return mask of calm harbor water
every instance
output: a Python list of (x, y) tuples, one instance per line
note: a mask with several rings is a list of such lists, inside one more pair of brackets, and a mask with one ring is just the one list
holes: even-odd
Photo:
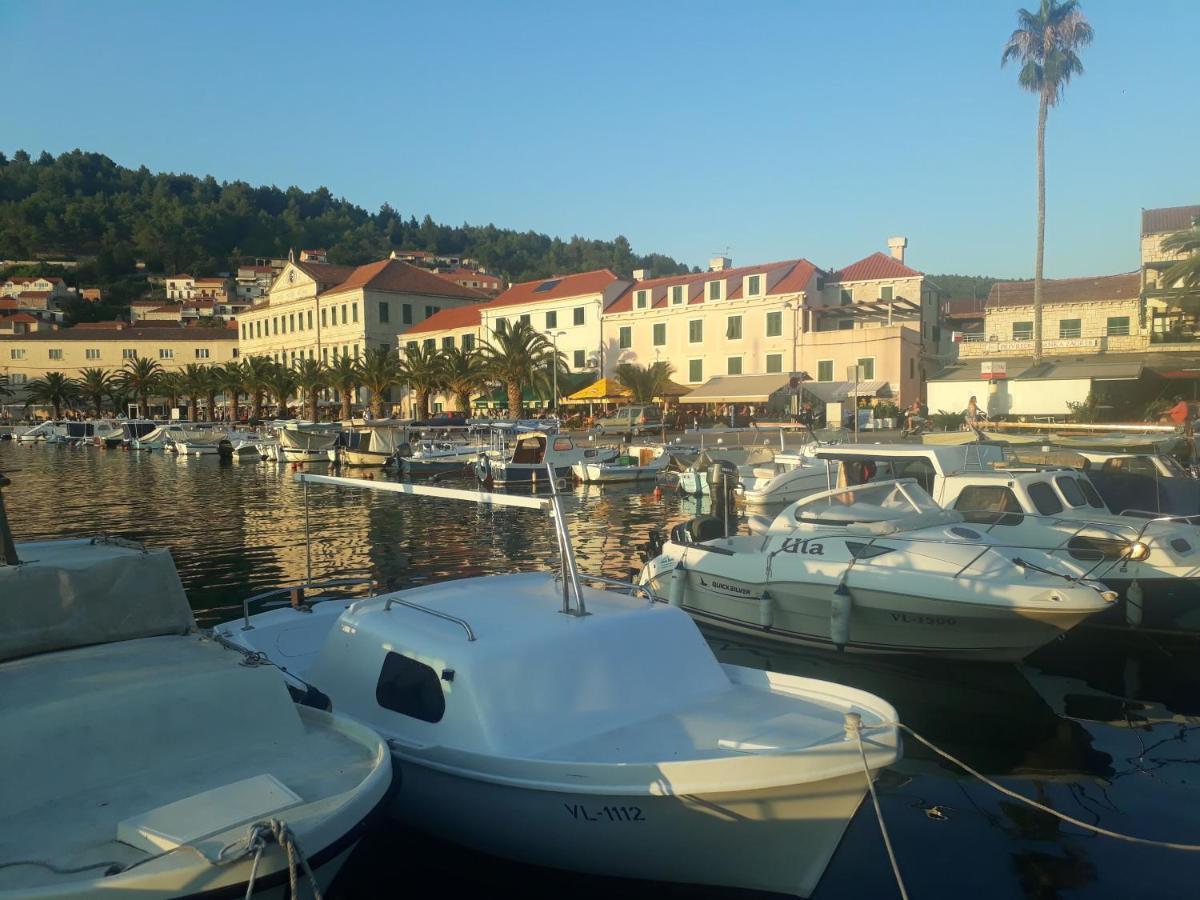
[[(905, 723), (992, 778), (1082, 820), (1148, 838), (1200, 844), (1200, 642), (1103, 631), (1076, 631), (1018, 666), (864, 659), (856, 656), (788, 651), (709, 635), (722, 660), (838, 681), (876, 692), (896, 705)], [(18, 541), (108, 533), (170, 547), (200, 623), (210, 624), (239, 615), (242, 596), (306, 578), (303, 494), (283, 465), (100, 450), (2, 444), (0, 469), (14, 481), (5, 496)], [(908, 741), (904, 760), (881, 779), (881, 802), (911, 897), (1194, 897), (1200, 878), (1200, 855), (1139, 846), (1091, 835), (1002, 797)], [(436, 579), (553, 566), (556, 556), (550, 523), (536, 514), (313, 486), (309, 498), (314, 577), (366, 576), (402, 587)], [(343, 898), (390, 896), (435, 880), (442, 895), (471, 896), (510, 890), (528, 896), (729, 896), (729, 892), (641, 885), (574, 876), (488, 859), (386, 824), (362, 843), (332, 893)], [(620, 577), (639, 565), (636, 547), (651, 529), (696, 513), (694, 501), (653, 497), (652, 487), (579, 487), (567, 490), (566, 499), (581, 568)], [(860, 809), (819, 888), (818, 897), (891, 897), (897, 894), (869, 802)]]

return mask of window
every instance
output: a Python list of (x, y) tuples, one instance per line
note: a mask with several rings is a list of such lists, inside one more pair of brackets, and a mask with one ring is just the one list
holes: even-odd
[(1067, 476), (1059, 476), (1055, 478), (1055, 482), (1066, 500), (1067, 504), (1072, 507), (1081, 507), (1088, 504), (1079, 486), (1078, 480), (1073, 477)]
[(308, 310), (306, 315), (307, 329), (312, 331), (313, 327), (313, 314), (311, 310)]
[(856, 365), (861, 368), (861, 381), (871, 381), (875, 379), (875, 360), (872, 356), (867, 358), (857, 358)]
[(707, 295), (709, 300), (718, 300), (722, 299), (722, 281), (714, 281), (708, 282)]
[(380, 323), (385, 323), (389, 322), (389, 305), (387, 301), (380, 301), (378, 310)]
[(585, 324), (585, 319), (586, 307), (576, 307), (573, 311), (573, 324), (577, 326)]
[(445, 700), (438, 673), (427, 665), (399, 653), (389, 652), (385, 657), (376, 688), (376, 701), (380, 707), (408, 717), (431, 723), (438, 723), (445, 713)]
[(657, 347), (661, 346), (665, 346), (666, 340), (666, 323), (655, 323), (652, 329), (652, 344)]
[(138, 357), (137, 351), (135, 349), (127, 348), (122, 348), (122, 359), (131, 359), (136, 360)]
[(689, 343), (703, 343), (703, 320), (697, 319), (689, 320)]
[(1018, 525), (1023, 521), (1020, 504), (1012, 490), (1006, 486), (994, 485), (971, 485), (964, 488), (954, 503), (954, 509), (963, 512), (965, 521), (983, 524)]
[(322, 347), (322, 363), (328, 363), (328, 359), (329, 355), (328, 350), (330, 349), (327, 347)]
[(531, 324), (531, 316), (528, 314), (520, 314), (519, 319), (520, 323), (527, 325), (527, 326)]
[(62, 349), (49, 349), (48, 353), (50, 360), (63, 360), (63, 353)]
[(28, 379), (27, 375), (24, 373), (12, 373), (9, 377), (9, 382), (12, 386), (26, 384)]
[(1081, 319), (1063, 319), (1059, 321), (1059, 339), (1079, 338), (1081, 335)]
[(782, 311), (773, 311), (766, 314), (766, 337), (778, 337), (782, 335)]
[(445, 349), (453, 349), (455, 345), (455, 340), (453, 336), (447, 336), (442, 338), (442, 347)]
[(433, 338), (428, 338), (423, 340), (423, 347), (427, 350), (434, 350), (436, 347), (436, 340)]
[(245, 322), (240, 327), (240, 336), (242, 340), (247, 340), (248, 336), (247, 332), (248, 330), (248, 326)]
[(833, 381), (833, 360), (819, 360), (817, 366), (817, 380), (820, 382), (829, 382)]
[(703, 380), (703, 361), (699, 359), (694, 359), (689, 361), (689, 381), (695, 383)]
[(730, 340), (740, 340), (742, 337), (742, 316), (737, 315), (727, 317), (727, 321), (726, 338)]
[(585, 359), (585, 351), (581, 350), (575, 350), (573, 356), (573, 364), (574, 368), (580, 369), (585, 367), (586, 360)]
[(347, 304), (341, 304), (341, 321), (343, 325), (348, 324), (347, 308)]
[(87, 348), (85, 351), (85, 358), (91, 360), (99, 359), (101, 354), (99, 348)]
[(1123, 317), (1108, 317), (1106, 331), (1107, 336), (1128, 336), (1130, 333), (1130, 319), (1127, 315)]
[(358, 316), (357, 303), (352, 303), (351, 306), (352, 322), (357, 323), (358, 321)]
[(471, 351), (474, 347), (474, 335), (468, 333), (463, 335), (461, 339), (461, 346), (464, 351)]
[(850, 305), (853, 301), (853, 296), (851, 290), (847, 289), (841, 289), (840, 294), (840, 305)]
[(10, 360), (23, 360), (25, 357), (25, 349), (10, 349)]
[(1092, 484), (1087, 478), (1080, 478), (1078, 483), (1090, 506), (1098, 509), (1107, 510), (1105, 504)]
[(255, 337), (260, 339), (263, 335), (264, 324), (263, 320), (259, 320), (254, 323), (255, 327)]
[(158, 353), (159, 359), (174, 359), (174, 352), (172, 348), (159, 348)]
[(414, 341), (408, 341), (405, 346), (406, 346), (406, 352), (411, 353), (415, 353), (418, 349), (418, 342)]
[(236, 359), (239, 355), (239, 348), (233, 347), (231, 350), (231, 356)]
[(681, 285), (676, 285), (671, 287), (671, 301), (672, 305), (682, 305), (684, 301), (684, 287)]
[(641, 309), (647, 308), (649, 300), (649, 290), (638, 290), (635, 295), (636, 299), (636, 308)]
[(210, 358), (210, 352), (208, 348), (196, 348), (195, 351), (195, 359), (206, 359)]
[(753, 275), (748, 277), (747, 282), (747, 296), (758, 296), (761, 291), (761, 275)]
[(766, 357), (766, 373), (782, 373), (782, 354), (768, 354)]
[(1063, 506), (1049, 483), (1039, 481), (1029, 485), (1028, 492), (1031, 499), (1039, 513), (1043, 515), (1055, 515), (1063, 511)]
[(323, 307), (320, 311), (320, 317), (321, 327), (327, 327), (327, 309)]
[(438, 312), (439, 308), (428, 304), (425, 308), (425, 318), (429, 318)]
[(402, 312), (402, 324), (412, 324), (413, 319), (412, 316), (412, 306), (409, 304), (402, 304), (401, 314)]
[(557, 311), (549, 311), (545, 313), (545, 329), (553, 329), (557, 328)]
[(838, 326), (836, 330), (852, 330), (854, 327), (854, 320), (849, 318), (848, 318), (838, 320)]
[(892, 301), (894, 296), (894, 288), (891, 286), (886, 286), (880, 288), (880, 301)]
[(287, 332), (293, 332), (296, 330), (295, 315), (293, 314), (289, 314), (288, 319)]
[(277, 335), (279, 332), (279, 322), (278, 317), (272, 317), (272, 334)]
[(623, 326), (619, 328), (619, 349), (630, 349), (632, 342), (632, 338), (631, 336), (632, 330), (630, 326)]
[(503, 317), (496, 317), (494, 325), (494, 333), (498, 333), (504, 329), (506, 321)]
[(738, 375), (742, 374), (742, 358), (738, 356), (727, 358), (727, 374), (732, 375)]
[(1014, 322), (1012, 326), (1012, 340), (1019, 341), (1031, 340), (1033, 336), (1033, 325), (1032, 321), (1022, 321), (1020, 322)]

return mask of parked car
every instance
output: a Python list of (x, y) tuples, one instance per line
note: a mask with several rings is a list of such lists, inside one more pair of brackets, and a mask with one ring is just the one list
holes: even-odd
[(656, 406), (631, 405), (619, 409), (610, 415), (596, 420), (592, 430), (599, 434), (628, 434), (638, 435), (644, 431), (661, 429), (662, 425), (662, 416), (660, 408)]

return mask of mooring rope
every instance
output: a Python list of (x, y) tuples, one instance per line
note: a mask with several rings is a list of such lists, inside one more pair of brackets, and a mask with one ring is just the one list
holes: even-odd
[(863, 727), (860, 714), (847, 712), (845, 719), (847, 733), (855, 735), (868, 787), (884, 844), (902, 900), (908, 900), (908, 895), (890, 839), (875, 788), (873, 779), (867, 759), (862, 734)]

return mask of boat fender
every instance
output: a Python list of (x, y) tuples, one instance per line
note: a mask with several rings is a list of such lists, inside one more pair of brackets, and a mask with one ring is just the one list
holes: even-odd
[(1143, 618), (1143, 609), (1144, 593), (1136, 577), (1131, 583), (1126, 593), (1125, 616), (1127, 624), (1135, 627), (1141, 625)]
[(830, 619), (830, 638), (839, 651), (843, 651), (849, 639), (850, 621), (853, 604), (852, 596), (848, 587), (843, 581), (837, 586), (831, 598)]
[(765, 629), (770, 630), (773, 625), (773, 620), (774, 602), (769, 592), (765, 589), (759, 601), (759, 613), (761, 626)]
[(670, 577), (669, 591), (668, 600), (670, 605), (676, 607), (682, 607), (683, 603), (683, 598), (687, 577), (686, 569), (682, 560), (680, 560), (672, 571)]
[(481, 455), (477, 460), (475, 466), (475, 471), (477, 479), (483, 483), (487, 483), (492, 478), (490, 460), (485, 455)]

